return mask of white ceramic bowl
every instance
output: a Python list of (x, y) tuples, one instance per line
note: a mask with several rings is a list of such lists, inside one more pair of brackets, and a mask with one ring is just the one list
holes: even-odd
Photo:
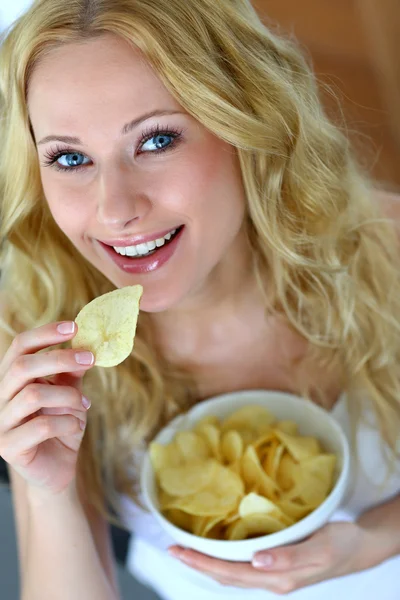
[(276, 416), (276, 420), (293, 420), (298, 424), (299, 434), (315, 436), (320, 440), (326, 450), (335, 454), (338, 458), (334, 486), (330, 494), (320, 506), (307, 516), (293, 525), (279, 532), (250, 539), (237, 541), (216, 540), (199, 537), (180, 529), (167, 520), (160, 511), (157, 497), (155, 477), (148, 452), (145, 457), (141, 475), (141, 486), (147, 506), (166, 532), (180, 545), (220, 559), (235, 561), (251, 561), (254, 553), (261, 550), (296, 542), (308, 536), (326, 523), (340, 504), (346, 492), (350, 475), (350, 458), (348, 441), (340, 426), (328, 412), (314, 404), (299, 397), (281, 392), (259, 390), (261, 391), (244, 391), (218, 396), (195, 405), (189, 412), (176, 418), (156, 436), (155, 441), (165, 445), (172, 440), (176, 432), (190, 429), (203, 417), (213, 415), (224, 418), (243, 406), (254, 404), (263, 406)]

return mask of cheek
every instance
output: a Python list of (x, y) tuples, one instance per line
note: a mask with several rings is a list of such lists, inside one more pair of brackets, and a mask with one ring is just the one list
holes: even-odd
[(233, 150), (225, 144), (222, 150), (219, 145), (209, 145), (201, 154), (197, 151), (186, 156), (184, 161), (180, 162), (179, 167), (174, 174), (170, 173), (168, 189), (167, 194), (165, 186), (160, 192), (160, 197), (164, 197), (169, 210), (183, 214), (186, 218), (199, 222), (204, 220), (213, 222), (227, 214), (242, 219), (245, 205), (244, 194), (238, 160)]
[(223, 234), (225, 227), (227, 236), (234, 235), (243, 221), (245, 209), (245, 201), (239, 166), (234, 151), (228, 146), (224, 145), (223, 149), (216, 148), (206, 156), (197, 183), (200, 210), (210, 229), (218, 231), (218, 235)]
[(84, 230), (85, 222), (85, 206), (80, 195), (79, 198), (65, 187), (61, 191), (59, 186), (48, 177), (42, 177), (42, 184), (46, 200), (53, 218), (62, 231), (70, 238), (76, 237), (80, 232)]

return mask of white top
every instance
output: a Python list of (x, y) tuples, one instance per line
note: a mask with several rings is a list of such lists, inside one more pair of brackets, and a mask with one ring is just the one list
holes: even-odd
[[(276, 600), (282, 597), (274, 593), (258, 589), (247, 589), (225, 586), (194, 570), (168, 555), (166, 549), (175, 543), (164, 531), (153, 516), (139, 508), (127, 496), (121, 496), (122, 520), (133, 534), (128, 551), (127, 568), (138, 580), (154, 589), (163, 600), (227, 600), (233, 598), (249, 600)], [(372, 415), (368, 414), (369, 420), (360, 424), (357, 435), (360, 452), (360, 462), (353, 470), (352, 485), (341, 507), (333, 515), (331, 521), (343, 520), (352, 521), (368, 508), (381, 503), (400, 493), (400, 464), (395, 473), (385, 484), (386, 470), (381, 439), (373, 420)], [(400, 555), (399, 555), (371, 569), (343, 577), (330, 580), (301, 589), (290, 594), (291, 600), (400, 600)], [(335, 405), (331, 413), (334, 418), (340, 423), (350, 442), (350, 425), (345, 399), (343, 395)]]

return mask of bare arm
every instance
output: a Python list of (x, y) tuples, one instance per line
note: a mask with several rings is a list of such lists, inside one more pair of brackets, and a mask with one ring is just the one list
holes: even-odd
[(394, 556), (400, 554), (400, 494), (393, 499), (367, 511), (358, 519), (358, 524), (364, 531), (368, 532), (371, 542), (368, 546), (368, 552), (366, 556), (368, 564), (364, 568), (378, 564)]
[[(84, 491), (77, 492), (74, 479), (65, 491), (57, 495), (46, 494), (35, 487), (28, 485), (26, 480), (8, 463), (13, 500), (19, 558), (20, 578), (23, 600), (39, 599), (64, 600), (76, 600), (76, 598), (113, 600), (119, 597), (108, 522), (85, 500)], [(0, 334), (0, 358), (2, 359), (10, 347), (11, 339), (2, 332)], [(3, 299), (0, 295), (0, 309), (5, 310)]]
[[(36, 522), (39, 528), (38, 534), (42, 536), (43, 543), (45, 531), (40, 519), (48, 517), (46, 510), (40, 510), (40, 506), (32, 507), (27, 496), (27, 486), (22, 477), (9, 466), (9, 471), (13, 492), (14, 515), (17, 535), (17, 545), (19, 557), (19, 567), (21, 588), (30, 589), (27, 578), (30, 546), (33, 548), (33, 552), (37, 554), (38, 548), (31, 538), (28, 546), (28, 537), (32, 520), (33, 528)], [(113, 598), (119, 598), (119, 592), (113, 555), (110, 532), (108, 525), (104, 518), (81, 498), (79, 505), (72, 510), (79, 513), (81, 519), (85, 517), (86, 523), (78, 536), (79, 543), (83, 549), (86, 545), (81, 542), (84, 538), (83, 531), (89, 526), (92, 539), (88, 541), (91, 548), (94, 543), (100, 563), (114, 594), (108, 597)], [(65, 526), (62, 519), (60, 523), (56, 523), (54, 529), (59, 531), (62, 543), (60, 547), (63, 548), (66, 543), (66, 539), (62, 532)], [(52, 533), (52, 528), (49, 522), (45, 520), (46, 526)], [(73, 598), (73, 590), (69, 590), (70, 594), (64, 598)], [(68, 528), (69, 536), (72, 529)], [(23, 599), (31, 597), (24, 595)], [(52, 536), (52, 543), (56, 543)], [(52, 565), (54, 558), (53, 554)]]
[(57, 496), (40, 495), (35, 491), (27, 493), (27, 507), (25, 539), (24, 575), (22, 582), (22, 600), (75, 600), (79, 598), (102, 600), (117, 600), (118, 595), (112, 585), (101, 562), (87, 517), (76, 492), (75, 483)]

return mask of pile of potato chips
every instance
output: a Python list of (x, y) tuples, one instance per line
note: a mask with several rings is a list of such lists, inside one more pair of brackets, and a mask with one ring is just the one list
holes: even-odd
[(298, 435), (296, 422), (288, 421), (277, 421), (265, 408), (258, 405), (251, 405), (240, 409), (221, 422), (217, 417), (205, 417), (190, 431), (178, 432), (171, 443), (164, 445), (154, 442), (150, 446), (150, 456), (157, 482), (158, 495), (161, 511), (167, 519), (180, 528), (198, 536), (223, 540), (241, 540), (277, 532), (293, 524), (306, 516), (322, 503), (333, 487), (336, 458), (333, 454), (325, 453), (317, 439)]

